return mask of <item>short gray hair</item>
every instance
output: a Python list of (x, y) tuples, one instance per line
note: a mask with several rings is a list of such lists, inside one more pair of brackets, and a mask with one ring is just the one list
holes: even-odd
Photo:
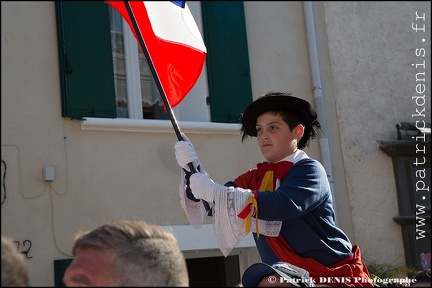
[(78, 235), (73, 248), (73, 254), (76, 255), (82, 247), (90, 247), (102, 250), (107, 250), (115, 252), (114, 269), (121, 286), (189, 286), (189, 281), (186, 261), (182, 252), (174, 235), (164, 228), (141, 221), (137, 221), (121, 220), (103, 225), (93, 231)]

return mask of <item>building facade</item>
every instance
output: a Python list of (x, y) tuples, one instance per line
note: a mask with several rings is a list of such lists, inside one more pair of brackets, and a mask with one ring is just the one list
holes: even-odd
[[(430, 169), (430, 140), (420, 138), (430, 132), (430, 15), (430, 2), (274, 2), (270, 1), (234, 2), (236, 7), (214, 6), (209, 2), (190, 1), (188, 5), (205, 39), (208, 51), (207, 61), (199, 80), (186, 98), (174, 111), (179, 127), (193, 143), (204, 168), (216, 183), (226, 183), (263, 160), (254, 138), (242, 143), (237, 111), (230, 111), (231, 107), (244, 107), (262, 94), (275, 90), (288, 91), (314, 104), (326, 132), (304, 151), (321, 161), (328, 172), (333, 191), (338, 224), (361, 249), (366, 261), (403, 265), (431, 254), (428, 249), (407, 247), (406, 242), (416, 245), (415, 234), (404, 233), (399, 220), (401, 196), (409, 192), (420, 196), (411, 204), (419, 208), (415, 228), (430, 238)], [(69, 75), (60, 34), (59, 19), (66, 19), (66, 8), (55, 2), (24, 2), (2, 1), (2, 75), (1, 116), (2, 194), (1, 221), (2, 233), (16, 240), (18, 249), (26, 255), (32, 286), (61, 286), (58, 279), (63, 262), (72, 258), (71, 250), (74, 236), (78, 231), (93, 229), (108, 221), (123, 219), (140, 219), (165, 227), (177, 236), (193, 275), (203, 275), (223, 286), (231, 286), (239, 281), (241, 273), (259, 258), (251, 237), (244, 239), (226, 259), (216, 245), (210, 217), (201, 230), (193, 229), (185, 218), (179, 202), (178, 188), (181, 174), (174, 155), (174, 144), (177, 140), (171, 123), (148, 96), (154, 87), (138, 50), (131, 49), (134, 58), (113, 50), (111, 82), (95, 76), (88, 85), (97, 92), (114, 84), (116, 116), (87, 115), (74, 117), (67, 108), (72, 98), (65, 97), (65, 82), (80, 74), (73, 60)], [(420, 134), (410, 139), (414, 145), (405, 157), (408, 164), (418, 163), (409, 183), (412, 191), (401, 191), (392, 155), (380, 148), (385, 143), (399, 140), (396, 125), (402, 122), (418, 124)], [(234, 11), (230, 19), (245, 19), (237, 23), (231, 21), (222, 36), (217, 33), (212, 15)], [(212, 39), (225, 40), (227, 45), (237, 45), (232, 54), (218, 55)], [(123, 52), (136, 40), (126, 36), (128, 27), (111, 27), (111, 34), (122, 33)], [(141, 87), (143, 99), (128, 95), (135, 87)], [(80, 23), (76, 23), (77, 37), (88, 31)], [(96, 60), (84, 53), (79, 60), (86, 64)], [(85, 96), (84, 85), (77, 85), (76, 96)], [(72, 42), (77, 48), (91, 46), (86, 42)], [(136, 85), (130, 82), (131, 75), (139, 75)], [(193, 276), (193, 284), (200, 284), (201, 277)], [(114, 23), (115, 15), (110, 14), (109, 23)], [(239, 69), (242, 77), (230, 73)]]

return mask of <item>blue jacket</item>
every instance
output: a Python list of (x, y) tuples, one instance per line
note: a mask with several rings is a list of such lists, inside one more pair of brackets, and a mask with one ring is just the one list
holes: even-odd
[[(282, 227), (280, 233), (296, 254), (304, 258), (313, 258), (322, 264), (328, 267), (349, 257), (352, 252), (352, 245), (346, 234), (336, 226), (331, 191), (326, 172), (322, 165), (316, 160), (308, 158), (297, 162), (281, 180), (280, 187), (273, 192), (258, 192), (258, 215), (259, 219), (271, 221), (282, 221)], [(271, 265), (280, 260), (273, 252), (262, 234), (257, 240), (256, 233), (253, 234), (262, 262)], [(226, 186), (236, 186), (234, 182), (229, 181)], [(250, 170), (239, 177), (251, 172)]]

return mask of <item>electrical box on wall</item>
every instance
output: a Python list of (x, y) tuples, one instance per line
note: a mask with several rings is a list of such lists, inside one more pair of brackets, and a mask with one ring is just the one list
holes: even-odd
[(54, 167), (50, 166), (45, 166), (43, 169), (43, 177), (44, 181), (51, 181), (55, 180), (55, 176)]

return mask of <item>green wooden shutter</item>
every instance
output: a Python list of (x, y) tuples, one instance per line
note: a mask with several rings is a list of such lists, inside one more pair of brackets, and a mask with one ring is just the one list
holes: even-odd
[(54, 260), (54, 274), (55, 280), (54, 278), (55, 283), (54, 287), (66, 287), (63, 282), (63, 277), (65, 273), (66, 270), (73, 260), (73, 258), (69, 259)]
[(208, 78), (210, 108), (211, 112), (212, 122), (233, 123), (239, 123), (241, 119), (241, 114), (249, 103), (253, 102), (248, 51), (244, 8), (243, 1), (201, 1), (204, 32), (204, 39), (207, 49), (207, 55), (206, 62)]
[(56, 9), (59, 55), (62, 107), (62, 116), (75, 118), (88, 117), (116, 118), (116, 105), (112, 53), (109, 14), (109, 5), (102, 1), (64, 1), (55, 3)]

